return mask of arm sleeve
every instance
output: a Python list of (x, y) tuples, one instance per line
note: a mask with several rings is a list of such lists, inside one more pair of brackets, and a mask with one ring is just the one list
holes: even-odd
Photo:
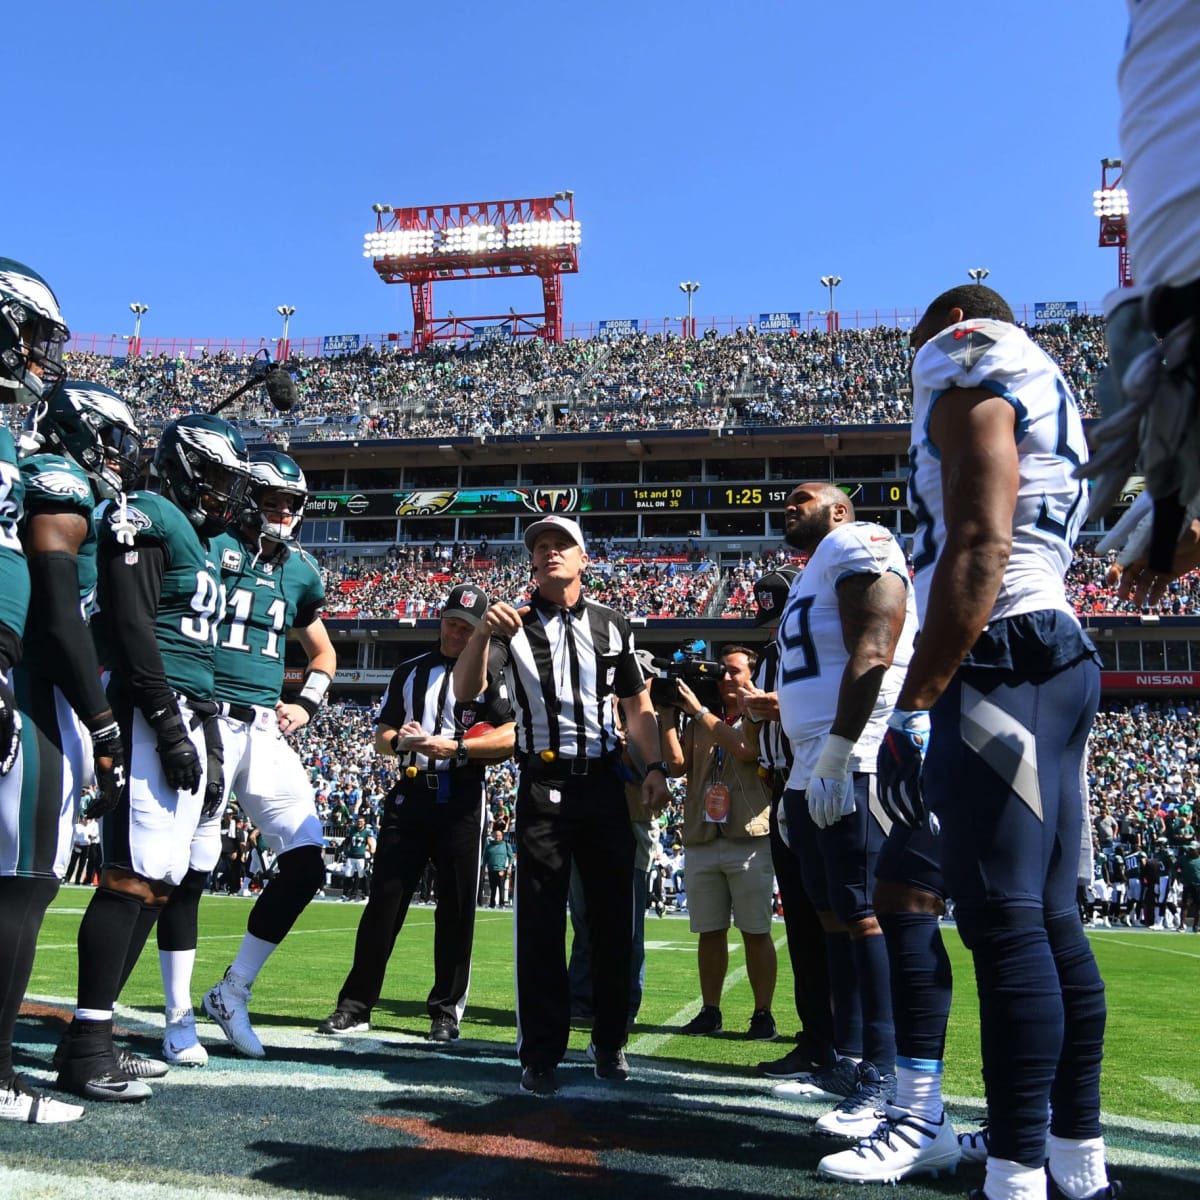
[(111, 635), (115, 669), (134, 703), (148, 720), (165, 709), (176, 707), (175, 693), (167, 681), (158, 645), (155, 624), (165, 566), (165, 551), (155, 542), (139, 542), (135, 560), (130, 563), (125, 547), (113, 542), (102, 544), (99, 554), (98, 570), (107, 582), (108, 600), (105, 616)]
[(36, 659), (63, 694), (85, 725), (111, 708), (100, 682), (100, 668), (94, 644), (81, 612), (77, 558), (67, 552), (53, 551), (34, 555), (30, 560), (31, 608), (38, 616), (27, 633), (31, 660)]

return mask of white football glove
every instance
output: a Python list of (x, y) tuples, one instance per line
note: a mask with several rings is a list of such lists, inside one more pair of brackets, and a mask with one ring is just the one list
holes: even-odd
[(855, 799), (850, 780), (849, 760), (854, 747), (854, 742), (838, 735), (830, 734), (823, 746), (809, 782), (807, 796), (810, 817), (818, 828), (827, 828), (855, 811)]

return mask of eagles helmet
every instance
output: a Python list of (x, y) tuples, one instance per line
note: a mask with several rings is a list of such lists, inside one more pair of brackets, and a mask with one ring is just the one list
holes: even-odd
[(47, 283), (32, 269), (9, 258), (0, 258), (0, 402), (32, 403), (49, 397), (63, 380), (62, 350), (69, 336), (54, 294)]
[(111, 498), (135, 488), (140, 468), (141, 437), (129, 408), (115, 391), (103, 385), (77, 380), (67, 380), (48, 400), (43, 399), (32, 414), (31, 423), (40, 446), (50, 453), (61, 455), (78, 465), (91, 479), (100, 498)]
[[(307, 483), (302, 470), (294, 460), (284, 453), (273, 450), (255, 450), (250, 457), (250, 480), (243, 521), (247, 527), (261, 536), (283, 542), (295, 540), (302, 520), (307, 497)], [(267, 493), (282, 493), (291, 500), (291, 514), (285, 515), (274, 511), (275, 521), (268, 517), (266, 499)]]
[(184, 513), (199, 531), (206, 536), (222, 531), (243, 509), (249, 477), (247, 447), (239, 432), (229, 423), (211, 414), (191, 414), (171, 422), (164, 428), (153, 459), (153, 469), (162, 490)]

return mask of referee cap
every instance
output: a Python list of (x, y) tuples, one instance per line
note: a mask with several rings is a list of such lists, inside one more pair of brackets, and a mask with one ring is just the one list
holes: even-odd
[(586, 545), (579, 525), (571, 519), (553, 514), (533, 522), (524, 530), (524, 541), (527, 549), (532, 553), (536, 539), (543, 533), (552, 530), (560, 531), (570, 538), (578, 547), (586, 553)]
[(763, 575), (754, 585), (754, 595), (758, 610), (754, 622), (756, 628), (780, 620), (792, 582), (799, 573), (795, 567), (784, 567)]
[(474, 584), (466, 583), (457, 586), (451, 591), (440, 616), (460, 619), (474, 626), (479, 624), (489, 606), (489, 600), (485, 593)]

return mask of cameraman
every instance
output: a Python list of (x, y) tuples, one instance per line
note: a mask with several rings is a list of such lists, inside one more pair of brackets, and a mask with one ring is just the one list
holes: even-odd
[(720, 1000), (728, 963), (727, 932), (731, 918), (742, 934), (755, 1006), (746, 1036), (749, 1040), (773, 1040), (778, 1035), (770, 1009), (776, 981), (776, 953), (771, 935), (773, 876), (769, 834), (770, 783), (759, 774), (757, 733), (752, 727), (744, 733), (738, 693), (750, 683), (757, 656), (745, 647), (727, 644), (718, 655), (724, 671), (717, 686), (724, 711), (718, 715), (702, 704), (684, 680), (679, 678), (677, 708), (690, 718), (680, 741), (673, 720), (664, 720), (663, 752), (673, 774), (687, 776), (683, 831), (690, 928), (699, 935), (698, 960), (703, 1008), (680, 1032), (693, 1036), (717, 1033), (722, 1027)]

